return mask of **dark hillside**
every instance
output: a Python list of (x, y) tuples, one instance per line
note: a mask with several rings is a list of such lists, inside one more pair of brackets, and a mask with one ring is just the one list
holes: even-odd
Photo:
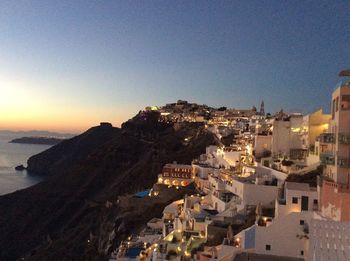
[[(34, 157), (29, 160), (29, 169), (38, 173), (49, 175), (46, 181), (30, 188), (0, 197), (0, 259), (12, 260), (25, 256), (31, 260), (42, 260), (44, 256), (51, 260), (95, 260), (99, 257), (105, 258), (112, 245), (124, 238), (129, 230), (136, 229), (140, 222), (130, 223), (133, 219), (137, 221), (147, 219), (150, 213), (146, 208), (134, 215), (128, 212), (127, 208), (121, 209), (116, 202), (117, 198), (122, 195), (133, 193), (141, 189), (148, 188), (156, 181), (157, 175), (165, 163), (176, 161), (180, 163), (190, 163), (192, 159), (205, 152), (205, 147), (216, 142), (214, 136), (205, 130), (204, 126), (196, 124), (188, 124), (168, 125), (157, 122), (157, 115), (140, 114), (122, 126), (122, 130), (104, 126), (92, 128), (85, 133), (70, 140), (65, 141)], [(154, 213), (158, 213), (169, 202), (179, 196), (175, 193), (159, 203), (151, 201), (149, 208), (154, 209)], [(118, 235), (112, 243), (108, 239), (113, 230)], [(113, 204), (106, 208), (107, 200)], [(123, 211), (127, 211), (128, 215), (124, 216)]]
[(69, 170), (74, 165), (86, 159), (88, 155), (112, 139), (120, 133), (120, 129), (112, 127), (112, 125), (102, 124), (100, 126), (91, 128), (82, 134), (67, 140), (62, 141), (62, 142), (39, 154), (35, 155), (28, 160), (28, 166), (27, 170), (32, 173), (39, 175), (49, 175)]

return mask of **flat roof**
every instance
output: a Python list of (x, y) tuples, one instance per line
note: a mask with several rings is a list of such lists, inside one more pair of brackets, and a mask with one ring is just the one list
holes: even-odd
[(238, 253), (233, 260), (236, 261), (244, 261), (248, 260), (253, 261), (304, 261), (304, 259), (303, 258), (299, 258), (282, 256), (272, 255), (260, 254), (248, 252), (241, 252), (243, 253)]
[(286, 182), (286, 189), (292, 190), (309, 191), (311, 190), (309, 184), (305, 183), (290, 182)]
[(164, 167), (175, 168), (192, 168), (192, 167), (191, 165), (179, 164), (171, 163), (167, 163), (169, 164), (164, 165)]

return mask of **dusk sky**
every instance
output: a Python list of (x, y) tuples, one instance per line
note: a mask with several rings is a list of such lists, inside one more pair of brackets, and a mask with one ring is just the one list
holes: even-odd
[(239, 108), (248, 108), (264, 100), (266, 111), (273, 112), (278, 110), (312, 112), (322, 107), (329, 112), (331, 91), (341, 79), (337, 76), (341, 69), (350, 69), (350, 1), (261, 1), (61, 1), (1, 1), (0, 2), (0, 129), (38, 129), (79, 132), (102, 121), (108, 121), (117, 126), (148, 105), (160, 105), (182, 99), (212, 106), (223, 106)]

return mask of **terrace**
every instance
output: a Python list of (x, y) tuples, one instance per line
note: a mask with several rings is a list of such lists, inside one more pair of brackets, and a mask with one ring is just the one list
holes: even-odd
[(320, 153), (320, 160), (322, 164), (327, 165), (334, 165), (335, 163), (335, 158), (333, 153), (328, 151), (329, 152), (324, 152)]
[(350, 162), (349, 158), (344, 158), (338, 157), (337, 162), (337, 166), (344, 168), (346, 168), (350, 167)]
[(320, 144), (321, 143), (328, 143), (332, 144), (335, 143), (335, 134), (333, 133), (322, 133), (319, 137)]
[(338, 135), (338, 139), (339, 143), (346, 145), (349, 145), (350, 143), (350, 135), (345, 133), (339, 133)]

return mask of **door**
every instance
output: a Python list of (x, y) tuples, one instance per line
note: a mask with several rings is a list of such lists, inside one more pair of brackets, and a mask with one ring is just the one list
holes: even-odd
[(308, 211), (308, 197), (306, 196), (302, 196), (301, 209), (303, 211)]

